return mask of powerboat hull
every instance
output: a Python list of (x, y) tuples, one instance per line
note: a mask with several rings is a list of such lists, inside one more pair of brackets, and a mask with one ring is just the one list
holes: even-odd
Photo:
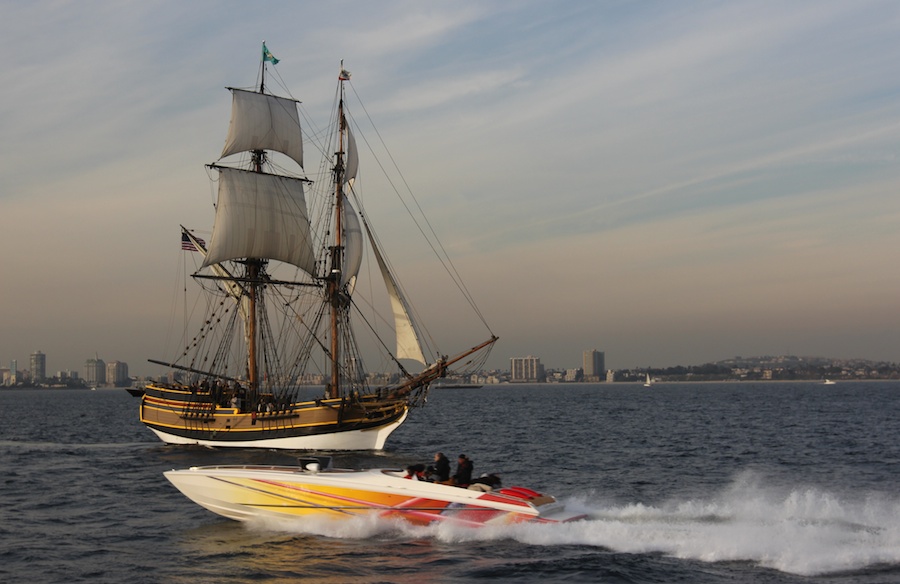
[(520, 487), (508, 487), (486, 492), (437, 483), (406, 479), (404, 471), (391, 469), (353, 470), (310, 470), (301, 466), (234, 466), (195, 467), (164, 472), (165, 477), (187, 497), (210, 511), (234, 520), (247, 521), (259, 518), (295, 519), (310, 516), (345, 519), (373, 514), (384, 518), (400, 518), (412, 524), (423, 525), (443, 521), (473, 526), (527, 522), (561, 522), (581, 519), (585, 515), (566, 511), (565, 506), (550, 496)]

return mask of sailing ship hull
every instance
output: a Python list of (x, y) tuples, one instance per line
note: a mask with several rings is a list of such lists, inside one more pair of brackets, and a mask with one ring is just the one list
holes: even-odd
[(366, 396), (353, 401), (346, 399), (321, 400), (287, 404), (276, 411), (248, 412), (236, 407), (226, 407), (216, 403), (212, 396), (191, 389), (149, 385), (145, 390), (140, 409), (140, 420), (163, 441), (172, 444), (191, 444), (220, 447), (253, 448), (272, 448), (306, 450), (380, 450), (391, 433), (402, 424), (408, 414), (408, 406), (404, 400), (379, 400), (374, 396)]
[(562, 522), (584, 518), (583, 514), (570, 512), (552, 497), (521, 487), (511, 487), (485, 492), (448, 485), (406, 479), (403, 471), (380, 469), (362, 471), (344, 470), (309, 471), (299, 467), (213, 466), (168, 471), (163, 474), (187, 497), (210, 511), (231, 519), (245, 521), (261, 518), (294, 519), (312, 516), (341, 520), (372, 515), (388, 518), (399, 518), (417, 525), (446, 521), (473, 526), (528, 522)]

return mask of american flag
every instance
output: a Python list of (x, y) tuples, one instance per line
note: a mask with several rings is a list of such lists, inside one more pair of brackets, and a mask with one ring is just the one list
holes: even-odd
[[(199, 251), (185, 232), (182, 232), (181, 241), (181, 246), (182, 250), (191, 251)], [(205, 247), (205, 241), (198, 237), (194, 237), (201, 245)]]

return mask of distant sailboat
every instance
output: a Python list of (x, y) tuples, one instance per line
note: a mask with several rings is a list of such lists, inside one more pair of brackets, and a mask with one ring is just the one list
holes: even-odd
[(644, 384), (644, 387), (652, 387), (653, 383), (653, 381), (648, 373), (646, 376), (646, 380)]
[[(494, 336), (451, 357), (427, 345), (412, 308), (364, 211), (356, 183), (359, 157), (343, 90), (351, 75), (341, 67), (335, 101), (333, 130), (318, 148), (324, 155), (321, 188), (303, 175), (303, 143), (296, 100), (268, 94), (265, 84), (266, 63), (278, 63), (264, 45), (258, 90), (230, 89), (233, 99), (230, 130), (219, 162), (207, 166), (219, 187), (212, 236), (208, 244), (182, 227), (182, 250), (202, 253), (202, 264), (193, 277), (205, 296), (206, 313), (171, 361), (151, 361), (176, 371), (167, 382), (151, 382), (143, 390), (139, 419), (165, 443), (216, 446), (335, 450), (381, 450), (388, 436), (405, 420), (411, 407), (423, 404), (430, 384), (450, 373), (451, 365), (476, 370), (482, 362), (468, 356), (488, 350), (498, 338)], [(370, 300), (363, 295), (371, 286), (356, 285), (361, 265), (368, 257), (375, 266), (371, 273), (381, 274), (386, 291)], [(360, 342), (363, 332), (372, 340), (369, 351), (394, 370), (378, 378), (364, 369)], [(308, 388), (311, 378), (325, 385), (323, 393)], [(220, 160), (241, 154), (241, 160), (226, 165)], [(286, 156), (278, 161), (271, 157), (272, 150)], [(468, 294), (464, 297), (480, 316)], [(401, 364), (401, 360), (414, 361), (420, 365)], [(465, 293), (454, 271), (450, 274)], [(393, 342), (382, 337), (393, 332)]]

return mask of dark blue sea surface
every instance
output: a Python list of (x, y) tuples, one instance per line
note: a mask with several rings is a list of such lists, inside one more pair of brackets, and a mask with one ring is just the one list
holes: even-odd
[(320, 582), (601, 582), (876, 583), (900, 581), (900, 383), (860, 382), (827, 386), (817, 383), (663, 384), (538, 385), (432, 390), (426, 408), (415, 410), (380, 453), (336, 454), (336, 467), (399, 467), (430, 459), (435, 451), (474, 458), (476, 474), (500, 470), (505, 484), (520, 484), (553, 494), (591, 517), (586, 521), (554, 525), (522, 525), (472, 529), (449, 526), (417, 527), (375, 519), (335, 523), (313, 519), (278, 525), (242, 524), (213, 515), (182, 496), (162, 476), (164, 470), (204, 464), (247, 463), (293, 464), (297, 453), (165, 446), (137, 421), (138, 401), (123, 390), (0, 390), (0, 582), (284, 582), (302, 579)]

